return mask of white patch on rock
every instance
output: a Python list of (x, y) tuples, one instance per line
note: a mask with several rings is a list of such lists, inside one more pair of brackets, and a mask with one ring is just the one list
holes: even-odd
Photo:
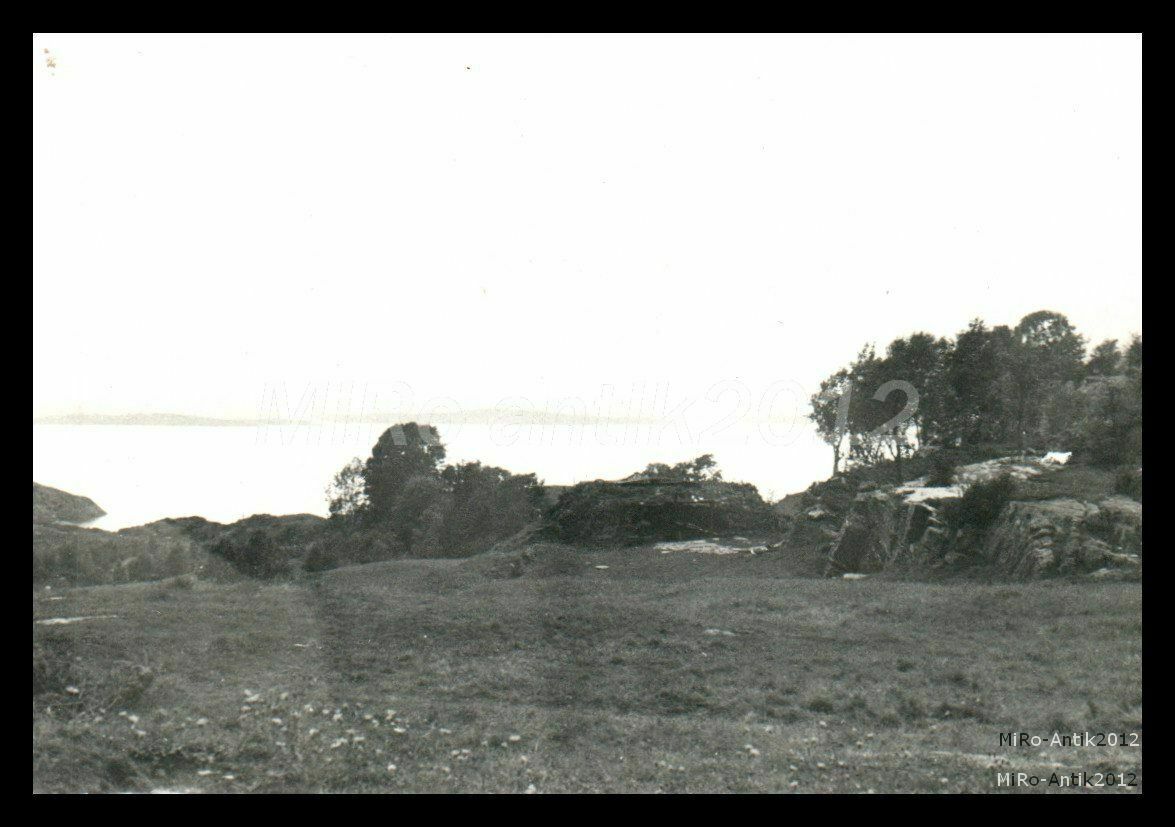
[(739, 537), (725, 542), (716, 538), (707, 540), (666, 541), (655, 544), (654, 548), (664, 554), (680, 552), (721, 555), (739, 554), (744, 552), (752, 554), (769, 550), (765, 545), (751, 545), (747, 540), (745, 545), (737, 544)]
[(959, 498), (966, 487), (977, 482), (985, 482), (1004, 474), (1022, 481), (1066, 464), (1072, 452), (1049, 452), (1043, 458), (1004, 457), (961, 466), (955, 472), (956, 484), (947, 486), (927, 486), (925, 477), (910, 481), (894, 489), (894, 493), (902, 495), (906, 503), (919, 503), (929, 500)]

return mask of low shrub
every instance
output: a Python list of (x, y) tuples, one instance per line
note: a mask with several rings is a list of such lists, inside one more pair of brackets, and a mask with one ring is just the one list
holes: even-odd
[(929, 468), (926, 479), (928, 486), (937, 487), (951, 486), (955, 481), (955, 466), (950, 457), (943, 452), (937, 452), (929, 458)]
[(213, 545), (212, 552), (228, 561), (244, 575), (265, 579), (278, 577), (291, 573), (290, 553), (274, 540), (272, 536), (259, 530), (253, 530), (242, 543), (226, 537)]
[(994, 522), (1003, 508), (1012, 498), (1015, 492), (1015, 481), (1007, 474), (971, 484), (959, 499), (949, 502), (945, 509), (946, 522), (953, 532), (981, 533), (986, 531)]
[(305, 570), (309, 572), (321, 572), (336, 568), (340, 565), (340, 559), (338, 551), (334, 544), (325, 540), (314, 543), (308, 552), (303, 564)]

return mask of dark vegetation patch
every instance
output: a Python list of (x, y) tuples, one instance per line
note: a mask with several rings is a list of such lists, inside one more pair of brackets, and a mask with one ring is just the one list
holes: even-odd
[(206, 545), (190, 536), (182, 526), (162, 522), (113, 532), (73, 526), (38, 524), (33, 525), (33, 584), (38, 585), (85, 585), (112, 584), (161, 579), (193, 573), (205, 579), (231, 579), (236, 573), (229, 563), (211, 554)]
[(739, 535), (759, 535), (777, 530), (778, 522), (770, 506), (763, 501), (754, 486), (720, 481), (691, 482), (659, 481), (624, 483), (597, 481), (577, 485), (564, 493), (545, 517), (545, 535), (562, 543), (593, 545), (636, 545), (656, 541)]
[(988, 480), (976, 482), (968, 486), (960, 498), (944, 501), (941, 510), (944, 520), (951, 531), (957, 534), (961, 532), (981, 535), (992, 526), (1002, 510), (1014, 496), (1016, 491), (1016, 482), (1009, 475), (1000, 475)]
[(1143, 476), (1141, 467), (1136, 468), (1125, 468), (1119, 471), (1115, 479), (1115, 493), (1132, 498), (1138, 502), (1142, 502), (1142, 494)]

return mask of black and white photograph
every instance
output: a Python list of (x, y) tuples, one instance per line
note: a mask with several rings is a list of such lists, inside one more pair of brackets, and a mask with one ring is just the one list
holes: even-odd
[(1141, 794), (1143, 745), (1142, 34), (1112, 34), (33, 34), (33, 794)]

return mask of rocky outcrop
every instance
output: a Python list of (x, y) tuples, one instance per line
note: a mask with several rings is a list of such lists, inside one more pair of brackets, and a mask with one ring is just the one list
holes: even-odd
[(716, 479), (686, 479), (640, 474), (618, 481), (597, 481), (580, 483), (563, 492), (544, 518), (544, 538), (570, 544), (597, 545), (617, 544), (632, 545), (663, 540), (682, 540), (715, 536), (758, 535), (779, 530), (776, 512), (762, 500), (755, 486)]
[(940, 504), (930, 500), (907, 502), (902, 496), (881, 490), (860, 493), (831, 543), (825, 575), (838, 575), (850, 572), (869, 573), (890, 570), (904, 570), (934, 567), (949, 559), (949, 533), (940, 515)]
[(38, 484), (33, 481), (33, 524), (50, 524), (60, 523), (69, 524), (81, 524), (103, 516), (107, 513), (88, 498), (72, 494), (55, 488)]
[(1140, 571), (1142, 558), (1142, 504), (1118, 495), (1091, 502), (1065, 496), (1034, 500), (1012, 500), (1002, 508), (992, 524), (979, 534), (969, 534), (951, 527), (946, 513), (963, 489), (955, 487), (931, 489), (916, 482), (902, 486), (858, 492), (829, 547), (825, 575), (836, 576), (851, 572), (911, 571), (916, 572), (976, 565), (1012, 580), (1083, 574), (1105, 577), (1136, 577)]
[(1034, 502), (1013, 502), (1008, 504), (989, 533), (982, 548), (982, 556), (996, 571), (1016, 579), (1032, 579), (1048, 576), (1095, 572), (1104, 569), (1117, 569), (1125, 573), (1137, 572), (1141, 567), (1141, 504), (1118, 496), (1096, 504), (1065, 498)]

